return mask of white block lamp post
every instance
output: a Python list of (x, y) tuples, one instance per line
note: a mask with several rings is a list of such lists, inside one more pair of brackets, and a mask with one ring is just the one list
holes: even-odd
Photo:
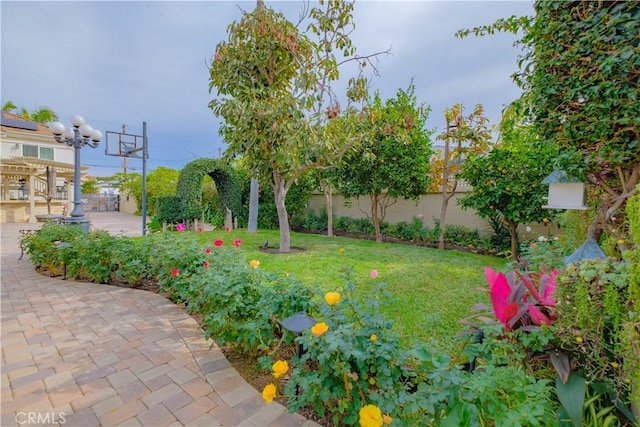
[(82, 147), (87, 146), (93, 148), (97, 147), (102, 137), (102, 133), (98, 130), (93, 129), (89, 124), (86, 124), (84, 118), (78, 115), (71, 116), (72, 129), (59, 122), (54, 122), (49, 126), (57, 142), (66, 144), (74, 148), (74, 198), (73, 202), (74, 206), (69, 218), (66, 218), (66, 223), (70, 225), (80, 225), (85, 232), (89, 230), (89, 221), (86, 217), (82, 209), (81, 192), (81, 174), (80, 151)]

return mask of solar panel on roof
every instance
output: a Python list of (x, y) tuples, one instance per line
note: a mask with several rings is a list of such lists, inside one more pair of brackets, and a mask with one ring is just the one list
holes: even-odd
[(36, 123), (24, 120), (19, 120), (6, 117), (3, 114), (1, 117), (0, 124), (3, 126), (27, 130), (38, 130), (38, 127)]

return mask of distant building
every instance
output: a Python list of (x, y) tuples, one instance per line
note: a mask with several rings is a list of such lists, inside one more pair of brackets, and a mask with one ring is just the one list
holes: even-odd
[[(15, 222), (37, 222), (36, 216), (50, 213), (68, 215), (72, 205), (74, 166), (74, 149), (65, 144), (57, 143), (48, 127), (7, 112), (2, 112), (0, 126), (0, 223)], [(85, 172), (87, 168), (83, 167), (81, 172)]]

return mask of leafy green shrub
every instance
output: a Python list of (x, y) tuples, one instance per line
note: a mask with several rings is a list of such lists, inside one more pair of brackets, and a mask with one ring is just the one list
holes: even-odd
[(181, 209), (181, 202), (179, 196), (176, 195), (160, 196), (157, 201), (157, 213), (155, 217), (159, 223), (164, 223), (173, 224), (180, 223), (185, 217), (185, 216)]
[(391, 236), (399, 238), (404, 240), (420, 242), (425, 240), (427, 233), (423, 226), (422, 219), (414, 217), (411, 223), (403, 221), (388, 226), (386, 233)]
[[(83, 236), (84, 232), (80, 227), (75, 227), (49, 224), (45, 224), (36, 234), (25, 237), (27, 244), (26, 248), (29, 255), (30, 259), (36, 268), (45, 268), (53, 275), (61, 275), (63, 266), (68, 265), (70, 261), (76, 258), (76, 252), (73, 247), (78, 239)], [(59, 249), (56, 245), (62, 242), (69, 243), (73, 246), (63, 249)]]
[(373, 235), (374, 231), (373, 227), (368, 218), (363, 218), (337, 217), (334, 222), (334, 230), (337, 231), (353, 233), (360, 233), (369, 235)]
[(262, 271), (258, 268), (253, 268), (244, 258), (240, 250), (232, 247), (218, 247), (211, 253), (209, 266), (200, 276), (192, 278), (192, 302), (189, 308), (203, 315), (203, 327), (206, 337), (215, 340), (219, 345), (232, 344), (237, 351), (255, 356), (259, 354), (267, 354), (282, 337), (280, 333), (279, 321), (295, 313), (309, 310), (311, 306), (311, 294), (307, 287), (286, 277)]
[(146, 240), (140, 239), (119, 238), (114, 240), (111, 254), (112, 258), (113, 272), (113, 276), (120, 278), (133, 287), (138, 286), (144, 279), (153, 279), (149, 266), (151, 262), (151, 246)]
[(109, 282), (113, 268), (111, 252), (114, 246), (114, 242), (119, 238), (111, 236), (106, 230), (96, 230), (84, 234), (73, 243), (73, 248), (75, 252), (74, 258), (68, 262), (68, 274), (82, 280), (86, 280), (104, 284)]
[(319, 232), (327, 230), (328, 220), (328, 216), (326, 208), (322, 207), (318, 215), (316, 215), (314, 210), (307, 210), (304, 219), (300, 226), (304, 229), (311, 232)]
[(402, 387), (405, 361), (404, 354), (400, 351), (399, 337), (392, 327), (392, 322), (385, 319), (380, 310), (380, 300), (376, 297), (384, 297), (384, 294), (376, 294), (366, 305), (354, 300), (353, 295), (356, 285), (351, 279), (350, 275), (346, 274), (347, 283), (340, 293), (339, 302), (330, 305), (326, 303), (320, 304), (318, 313), (314, 313), (314, 317), (328, 326), (328, 331), (318, 336), (308, 330), (297, 340), (304, 350), (300, 359), (294, 358), (295, 367), (285, 389), (290, 410), (295, 411), (310, 404), (320, 416), (324, 416), (326, 410), (330, 410), (335, 424), (356, 424), (359, 410), (369, 402), (375, 402), (384, 413), (390, 413), (396, 403), (393, 395), (398, 387)]
[(552, 269), (563, 268), (566, 257), (570, 255), (565, 246), (559, 238), (555, 237), (550, 237), (540, 236), (537, 240), (533, 241), (523, 242), (520, 247), (520, 258), (526, 269), (530, 271), (538, 271), (543, 264)]

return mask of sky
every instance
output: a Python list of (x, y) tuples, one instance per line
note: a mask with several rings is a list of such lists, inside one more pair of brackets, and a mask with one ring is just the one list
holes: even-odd
[[(53, 110), (68, 127), (71, 115), (78, 114), (103, 134), (121, 132), (124, 124), (127, 134), (141, 135), (146, 121), (149, 146), (148, 172), (159, 166), (180, 169), (193, 160), (203, 157), (218, 157), (227, 147), (218, 132), (221, 119), (214, 116), (208, 105), (217, 93), (210, 93), (208, 65), (219, 42), (228, 40), (227, 26), (255, 7), (255, 1), (19, 1), (1, 0), (0, 5), (1, 35), (0, 92), (2, 105), (9, 101), (30, 111), (45, 107)], [(533, 3), (527, 0), (511, 1), (390, 1), (359, 0), (355, 2), (353, 43), (360, 55), (390, 50), (390, 54), (379, 56), (376, 63), (379, 76), (373, 77), (371, 90), (380, 92), (383, 99), (394, 97), (399, 89), (406, 89), (413, 78), (418, 103), (431, 106), (427, 127), (439, 133), (444, 129), (444, 111), (457, 103), (462, 103), (468, 113), (480, 102), (492, 124), (499, 123), (502, 109), (519, 96), (520, 91), (512, 80), (521, 51), (515, 44), (516, 35), (506, 34), (458, 39), (454, 33), (460, 29), (489, 24), (512, 15), (533, 15)], [(123, 170), (122, 158), (106, 155), (104, 139), (96, 149), (86, 147), (81, 150), (82, 164), (89, 165), (89, 175), (108, 176)], [(297, 22), (304, 1), (265, 1), (266, 6), (282, 12), (292, 21)], [(128, 171), (142, 171), (142, 159), (128, 159)], [(340, 76), (345, 80), (355, 75), (355, 67), (343, 67)]]

